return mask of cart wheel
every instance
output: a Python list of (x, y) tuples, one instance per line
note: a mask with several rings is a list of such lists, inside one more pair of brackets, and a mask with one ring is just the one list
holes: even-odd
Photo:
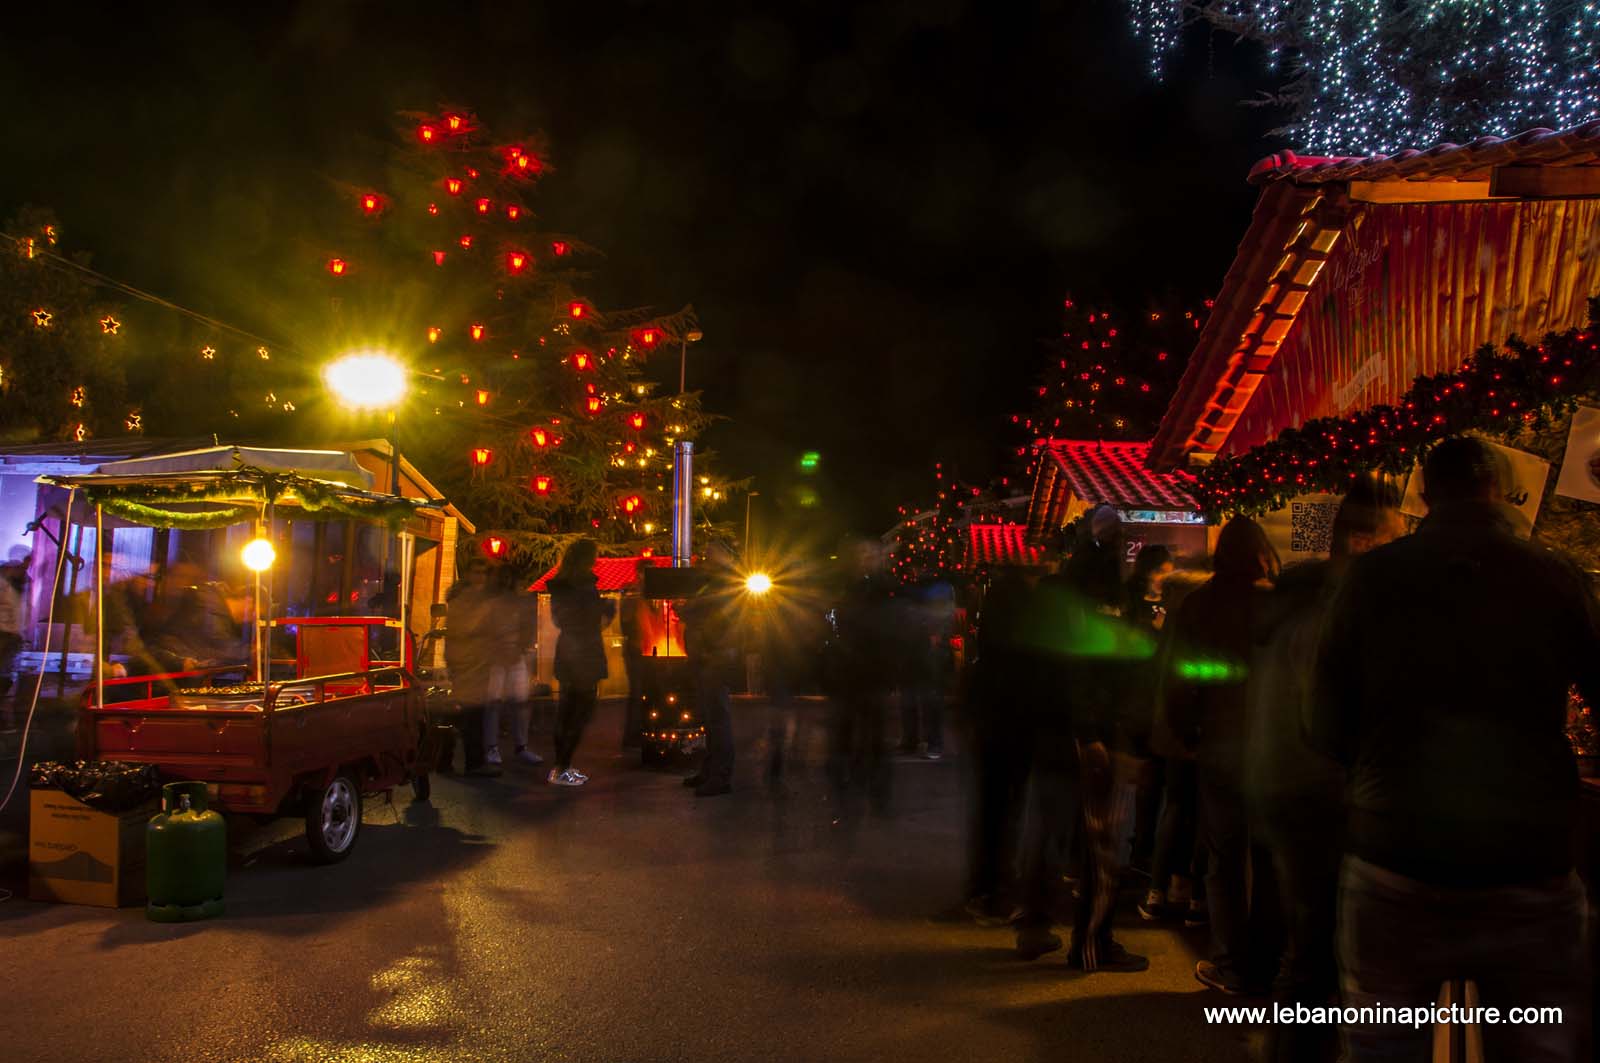
[(418, 772), (412, 776), (411, 783), (414, 802), (429, 802), (431, 795), (431, 776), (425, 772)]
[(352, 775), (340, 773), (325, 787), (314, 788), (309, 794), (306, 815), (306, 833), (313, 859), (318, 863), (329, 864), (342, 860), (354, 847), (360, 830), (362, 805), (360, 789)]

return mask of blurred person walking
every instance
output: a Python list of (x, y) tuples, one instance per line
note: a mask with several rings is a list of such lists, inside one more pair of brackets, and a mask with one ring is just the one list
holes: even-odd
[(1164, 584), (1175, 569), (1172, 553), (1165, 545), (1152, 544), (1140, 550), (1125, 584), (1122, 617), (1136, 639), (1121, 698), (1127, 738), (1135, 772), (1134, 830), (1129, 865), (1137, 871), (1150, 874), (1162, 791), (1163, 764), (1152, 748), (1154, 708), (1157, 688), (1156, 653), (1165, 619)]
[[(1273, 989), (1276, 1004), (1326, 1007), (1338, 993), (1334, 943), (1339, 863), (1343, 853), (1344, 811), (1344, 773), (1338, 763), (1306, 745), (1303, 729), (1310, 705), (1318, 637), (1332, 597), (1353, 558), (1402, 535), (1406, 530), (1393, 493), (1371, 477), (1357, 482), (1340, 504), (1331, 529), (1330, 559), (1285, 568), (1263, 610), (1250, 684), (1246, 782), (1255, 822), (1271, 854), (1285, 923), (1285, 945)], [(1268, 1058), (1279, 1063), (1315, 1063), (1335, 1058), (1338, 1031), (1330, 1026), (1278, 1024), (1268, 1028)]]
[(499, 745), (503, 720), (509, 722), (514, 746), (513, 756), (521, 765), (538, 766), (544, 759), (528, 747), (531, 712), (530, 691), (530, 659), (537, 634), (536, 600), (519, 588), (516, 571), (506, 567), (495, 571), (490, 583), (493, 623), (488, 634), (489, 672), (486, 685), (483, 724), (484, 761), (487, 766), (500, 767), (503, 761)]
[(830, 648), (830, 696), (834, 704), (830, 730), (829, 775), (840, 801), (844, 801), (856, 790), (864, 791), (872, 806), (880, 812), (888, 807), (890, 772), (885, 746), (888, 705), (894, 682), (892, 657), (898, 641), (896, 604), (883, 574), (884, 557), (881, 543), (864, 539), (849, 547), (850, 578), (834, 609), (834, 635)]
[(453, 698), (458, 708), (460, 729), (463, 743), (464, 769), (468, 774), (499, 775), (502, 768), (487, 763), (484, 739), (486, 706), (489, 700), (489, 682), (493, 657), (491, 647), (495, 629), (495, 593), (491, 587), (488, 562), (475, 556), (467, 564), (463, 579), (452, 587), (449, 596), (444, 650)]
[(1196, 977), (1202, 983), (1226, 993), (1238, 993), (1268, 981), (1277, 953), (1271, 939), (1277, 892), (1270, 879), (1270, 858), (1264, 849), (1251, 853), (1254, 842), (1245, 796), (1244, 767), (1249, 662), (1256, 623), (1279, 567), (1276, 552), (1258, 524), (1248, 518), (1235, 517), (1221, 529), (1213, 557), (1213, 577), (1186, 598), (1171, 620), (1171, 638), (1164, 666), (1161, 710), (1170, 733), (1195, 753), (1201, 829), (1208, 863), (1205, 882), (1212, 936), (1211, 957), (1196, 963)]
[(610, 675), (601, 632), (615, 615), (615, 604), (600, 597), (595, 569), (599, 548), (594, 540), (585, 538), (574, 541), (564, 553), (557, 571), (547, 585), (550, 593), (552, 621), (559, 631), (554, 658), (554, 673), (559, 687), (555, 736), (554, 766), (547, 777), (551, 785), (582, 786), (589, 777), (573, 767), (573, 759), (596, 707), (598, 684)]
[[(1482, 1025), (1486, 1060), (1531, 1063), (1576, 1060), (1584, 1000), (1586, 896), (1573, 868), (1573, 839), (1578, 819), (1578, 775), (1566, 728), (1568, 690), (1575, 684), (1590, 704), (1600, 704), (1600, 608), (1577, 566), (1516, 535), (1503, 498), (1507, 473), (1498, 454), (1480, 440), (1457, 436), (1433, 447), (1422, 470), (1428, 514), (1415, 533), (1356, 558), (1332, 604), (1319, 647), (1309, 738), (1347, 771), (1348, 833), (1340, 885), (1338, 953), (1345, 1006), (1420, 1007), (1434, 1003), (1444, 980), (1473, 978), (1485, 1007), (1561, 1007), (1564, 1022)], [(1357, 1023), (1344, 1028), (1346, 1060), (1428, 1060), (1432, 1033), (1427, 1026)]]
[(732, 677), (742, 657), (735, 627), (736, 598), (741, 588), (730, 549), (714, 541), (706, 547), (702, 565), (706, 581), (698, 593), (678, 607), (684, 623), (685, 648), (694, 677), (696, 705), (706, 729), (706, 753), (699, 770), (684, 780), (684, 785), (693, 789), (697, 797), (718, 797), (731, 792), (735, 763), (735, 747), (731, 700)]

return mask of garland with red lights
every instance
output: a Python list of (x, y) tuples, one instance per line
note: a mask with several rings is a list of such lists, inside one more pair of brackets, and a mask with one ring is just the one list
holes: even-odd
[(1316, 419), (1242, 454), (1219, 458), (1199, 472), (1192, 493), (1212, 521), (1227, 513), (1257, 515), (1284, 507), (1292, 498), (1311, 492), (1343, 492), (1358, 475), (1377, 470), (1403, 476), (1429, 447), (1445, 438), (1471, 431), (1506, 437), (1546, 427), (1573, 409), (1583, 397), (1600, 390), (1600, 300), (1591, 298), (1589, 326), (1546, 335), (1542, 342), (1530, 343), (1513, 336), (1500, 347), (1485, 344), (1455, 372), (1418, 377), (1397, 405), (1379, 405), (1349, 416)]

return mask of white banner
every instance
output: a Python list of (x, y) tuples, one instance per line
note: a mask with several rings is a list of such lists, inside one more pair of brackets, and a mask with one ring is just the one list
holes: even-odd
[[(1483, 440), (1504, 458), (1509, 468), (1512, 481), (1504, 499), (1517, 511), (1517, 532), (1525, 538), (1530, 538), (1542, 502), (1542, 498), (1549, 473), (1549, 462), (1535, 455)], [(1402, 512), (1410, 516), (1421, 517), (1426, 515), (1427, 507), (1422, 495), (1423, 479), (1420, 465), (1414, 465), (1401, 507)]]
[(1295, 562), (1327, 558), (1330, 553), (1332, 524), (1342, 497), (1336, 494), (1315, 493), (1297, 497), (1280, 509), (1264, 515), (1257, 520), (1277, 551), (1281, 561), (1285, 566)]
[(1580, 406), (1574, 413), (1565, 454), (1555, 489), (1557, 494), (1589, 502), (1600, 503), (1600, 409)]

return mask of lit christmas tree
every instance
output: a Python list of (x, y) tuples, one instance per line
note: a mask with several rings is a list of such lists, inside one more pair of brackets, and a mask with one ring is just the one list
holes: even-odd
[(927, 507), (903, 506), (899, 507), (899, 522), (890, 544), (889, 573), (898, 583), (909, 584), (933, 576), (950, 576), (960, 570), (965, 558), (967, 528), (973, 521), (985, 519), (996, 511), (998, 500), (990, 490), (946, 475), (942, 463), (937, 463), (934, 471), (935, 497)]
[(6, 226), (7, 242), (0, 253), (0, 388), (0, 433), (9, 441), (57, 440), (81, 441), (92, 436), (123, 433), (139, 427), (142, 416), (126, 404), (124, 306), (91, 284), (61, 255), (59, 226), (50, 212), (30, 208)]
[(1448, 141), (1466, 142), (1483, 135), (1510, 135), (1538, 126), (1569, 128), (1600, 116), (1600, 6), (1588, 0), (1127, 0), (1134, 33), (1150, 45), (1153, 72), (1159, 77), (1190, 25), (1197, 24), (1262, 46), (1273, 69), (1284, 76), (1279, 91), (1261, 103), (1285, 106), (1291, 119), (1284, 130), (1298, 150), (1336, 154), (1386, 153)]
[[(529, 202), (548, 158), (534, 138), (495, 138), (468, 110), (405, 116), (401, 142), (383, 179), (340, 187), (345, 222), (308, 256), (331, 310), (318, 346), (333, 351), (371, 347), (396, 352), (422, 374), (396, 422), (401, 448), (418, 456), (448, 495), (510, 555), (533, 566), (550, 563), (573, 536), (591, 535), (615, 553), (659, 543), (670, 525), (670, 475), (674, 440), (695, 437), (706, 422), (695, 394), (662, 394), (643, 376), (641, 363), (657, 351), (675, 353), (697, 324), (691, 309), (660, 317), (644, 311), (603, 312), (579, 288), (598, 255), (576, 237), (542, 227)], [(705, 476), (697, 486), (696, 500), (709, 507), (723, 499), (727, 486)]]
[(1138, 313), (1125, 313), (1104, 305), (1091, 305), (1069, 296), (1064, 300), (1061, 336), (1049, 346), (1047, 363), (1034, 386), (1031, 411), (1012, 417), (1025, 433), (1027, 443), (1042, 437), (1097, 440), (1148, 440), (1154, 433), (1209, 309), (1209, 300), (1190, 309), (1178, 309), (1178, 301), (1154, 302)]

